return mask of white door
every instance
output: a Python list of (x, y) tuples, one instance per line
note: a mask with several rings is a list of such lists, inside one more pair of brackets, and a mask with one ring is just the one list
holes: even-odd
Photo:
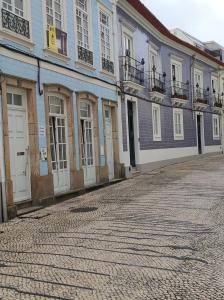
[(30, 169), (29, 150), (28, 133), (27, 110), (27, 102), (26, 93), (24, 90), (16, 89), (9, 88), (7, 92), (8, 114), (8, 130), (9, 136), (10, 158), (10, 167), (11, 177), (13, 185), (13, 196), (14, 202), (18, 202), (29, 199), (31, 198), (30, 179)]
[(113, 137), (112, 126), (111, 109), (110, 107), (106, 107), (105, 112), (105, 130), (106, 148), (106, 157), (108, 168), (109, 176), (109, 180), (112, 180), (114, 177), (114, 157), (113, 150), (114, 152), (113, 145)]
[(49, 98), (50, 113), (49, 116), (50, 138), (50, 144), (52, 165), (52, 169), (54, 185), (54, 189), (55, 193), (58, 193), (69, 190), (70, 186), (70, 175), (68, 159), (68, 145), (67, 128), (66, 109), (65, 100), (61, 96), (55, 95), (50, 95)]
[(86, 186), (95, 184), (96, 182), (96, 171), (94, 155), (93, 129), (92, 113), (91, 104), (88, 102), (81, 102), (80, 105), (80, 111), (81, 133), (81, 145), (82, 165), (84, 173), (84, 183)]

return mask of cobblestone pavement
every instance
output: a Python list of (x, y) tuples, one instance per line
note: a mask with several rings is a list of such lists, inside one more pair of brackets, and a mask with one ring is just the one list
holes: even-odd
[(116, 300), (123, 299), (193, 300), (224, 299), (224, 156), (216, 155), (164, 168), (156, 172), (141, 175), (137, 177), (67, 201), (16, 219), (9, 223), (0, 225), (0, 299), (28, 300), (57, 299), (65, 300), (82, 299)]

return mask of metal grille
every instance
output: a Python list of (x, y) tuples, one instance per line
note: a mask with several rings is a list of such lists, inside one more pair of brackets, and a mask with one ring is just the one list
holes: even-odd
[(114, 73), (114, 64), (113, 62), (102, 57), (102, 69), (107, 71), (111, 73)]
[(78, 59), (83, 61), (89, 64), (93, 65), (93, 53), (87, 49), (84, 48), (80, 46), (78, 46)]
[(27, 38), (30, 38), (29, 21), (26, 20), (4, 9), (2, 9), (2, 27), (7, 29), (11, 31), (21, 35)]

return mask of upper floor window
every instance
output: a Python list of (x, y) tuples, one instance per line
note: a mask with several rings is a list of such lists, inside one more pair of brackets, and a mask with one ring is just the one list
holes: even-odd
[(46, 8), (47, 30), (47, 38), (48, 48), (53, 51), (64, 55), (67, 55), (67, 33), (63, 31), (64, 29), (64, 15), (63, 17), (64, 11), (63, 6), (65, 1), (61, 0), (46, 0)]
[(21, 17), (24, 17), (24, 1), (22, 0), (3, 0), (2, 3), (2, 7), (7, 10)]
[(220, 139), (220, 125), (219, 116), (217, 115), (213, 115), (213, 139)]
[(91, 0), (76, 0), (76, 30), (77, 34), (78, 50), (78, 59), (87, 63), (93, 65), (93, 54), (91, 50), (90, 52), (90, 38), (89, 17), (89, 1)]
[(23, 36), (27, 38), (30, 38), (30, 29), (29, 22), (27, 19), (28, 15), (27, 14), (29, 2), (26, 1), (28, 0), (2, 0), (2, 28)]
[(110, 14), (100, 9), (100, 35), (101, 47), (102, 65), (102, 69), (109, 72), (114, 73), (114, 66), (112, 56), (112, 44), (111, 40), (112, 40), (111, 36), (112, 34), (111, 19), (112, 19)]
[(197, 69), (195, 69), (194, 72), (194, 81), (195, 87), (197, 87), (201, 89), (203, 89), (203, 72), (201, 70)]
[(211, 92), (215, 94), (218, 94), (218, 78), (216, 77), (212, 77), (211, 80)]
[(123, 56), (128, 56), (132, 58), (133, 58), (133, 41), (132, 37), (126, 34), (124, 34), (123, 37)]
[(177, 61), (172, 60), (171, 63), (171, 78), (172, 82), (176, 82), (178, 83), (182, 82), (182, 63)]
[(157, 50), (153, 48), (151, 48), (150, 51), (150, 71), (154, 71), (153, 70), (157, 72), (159, 72), (159, 55)]

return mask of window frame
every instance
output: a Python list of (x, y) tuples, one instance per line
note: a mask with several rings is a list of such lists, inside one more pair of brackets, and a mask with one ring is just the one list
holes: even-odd
[[(220, 119), (219, 115), (215, 114), (212, 115), (212, 120), (213, 136), (213, 140), (220, 140)], [(216, 126), (217, 124), (217, 133), (215, 132)], [(217, 123), (214, 122), (216, 121)]]
[[(109, 16), (109, 31), (110, 29), (109, 35), (109, 39), (111, 47), (110, 48), (110, 63), (111, 61), (114, 65), (115, 68), (114, 46), (114, 41), (113, 43), (114, 38), (113, 31), (113, 12), (101, 4), (99, 4), (98, 7), (98, 20), (99, 38), (99, 44), (100, 62), (100, 66), (101, 72), (105, 73), (109, 73), (103, 69), (102, 64), (102, 60), (103, 56), (101, 40), (101, 26), (100, 15), (101, 11)], [(114, 75), (116, 72), (116, 70), (114, 70), (114, 74), (111, 73), (110, 75)], [(106, 57), (104, 58), (108, 60)]]
[(183, 65), (181, 61), (176, 60), (172, 58), (171, 57), (170, 63), (170, 67), (171, 81), (173, 84), (173, 74), (172, 70), (173, 70), (172, 66), (174, 65), (175, 67), (179, 68), (179, 78), (176, 77), (176, 82), (183, 82)]
[[(160, 105), (158, 104), (152, 103), (152, 125), (153, 137), (153, 141), (160, 141), (162, 140), (161, 131), (161, 116)], [(158, 113), (158, 118), (156, 121), (155, 119), (154, 111), (157, 111)], [(157, 127), (157, 131), (159, 132), (155, 133), (155, 127)], [(155, 121), (156, 122), (158, 123), (156, 125)]]
[[(178, 108), (174, 108), (173, 111), (173, 128), (174, 140), (184, 140), (184, 122), (183, 113), (183, 109)], [(180, 117), (180, 125), (179, 123), (180, 128), (178, 129), (180, 129), (180, 133), (177, 133), (177, 132), (176, 128), (177, 130), (176, 124), (177, 126), (176, 119), (176, 115), (179, 115)]]

